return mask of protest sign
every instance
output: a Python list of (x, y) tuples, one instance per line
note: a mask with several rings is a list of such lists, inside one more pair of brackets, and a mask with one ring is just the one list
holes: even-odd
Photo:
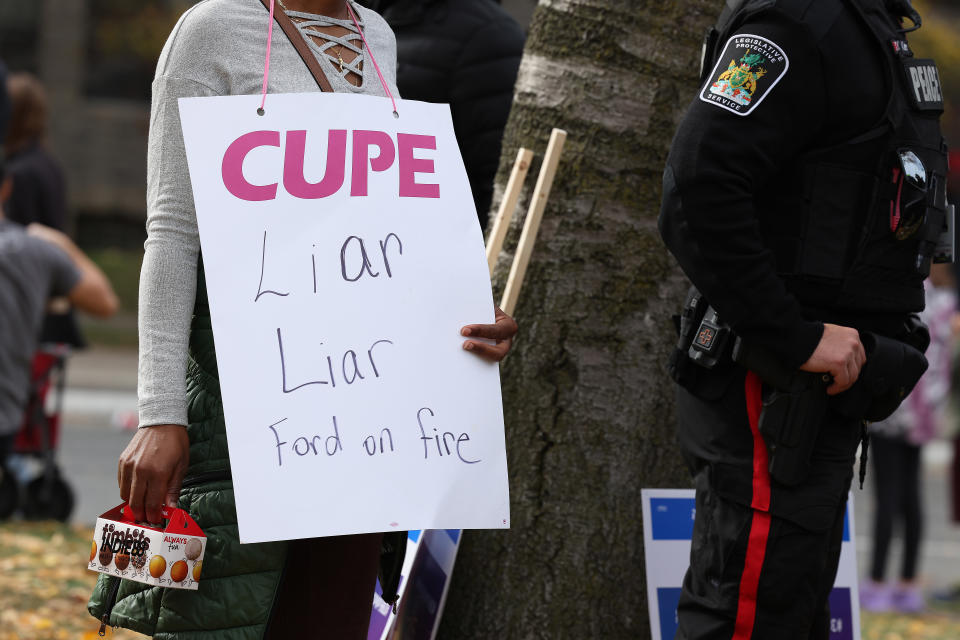
[(498, 368), (461, 349), (463, 324), (493, 322), (493, 305), (482, 237), (447, 106), (403, 101), (396, 119), (389, 101), (358, 94), (271, 94), (264, 116), (257, 115), (257, 95), (180, 99), (180, 112), (198, 222), (235, 489), (240, 540), (250, 542), (392, 530), (431, 528), (504, 528), (509, 526), (507, 476)]
[(382, 598), (379, 582), (374, 597), (367, 640), (388, 640), (392, 638), (404, 638), (431, 640), (437, 635), (452, 574), (456, 557), (462, 537), (462, 531), (453, 529), (440, 530), (409, 531), (405, 559), (401, 570), (398, 609), (396, 614)]
[[(678, 627), (677, 608), (684, 576), (689, 565), (695, 510), (695, 492), (690, 489), (642, 489), (641, 494), (644, 529), (644, 539), (648, 602), (652, 639), (657, 640), (673, 640)], [(839, 565), (829, 601), (831, 615), (830, 626), (830, 640), (861, 640), (853, 508), (853, 496), (851, 492), (847, 504)]]

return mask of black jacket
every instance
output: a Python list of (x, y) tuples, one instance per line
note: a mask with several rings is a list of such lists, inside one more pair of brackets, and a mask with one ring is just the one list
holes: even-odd
[[(907, 108), (904, 63), (917, 62), (885, 0), (746, 0), (732, 22), (718, 28), (714, 60), (706, 66), (702, 84), (680, 123), (666, 164), (660, 226), (664, 241), (692, 282), (747, 344), (765, 349), (786, 370), (797, 370), (817, 347), (825, 321), (892, 336), (908, 310), (886, 312), (838, 298), (828, 307), (812, 301), (808, 290), (791, 287), (792, 271), (780, 260), (787, 251), (770, 229), (800, 228), (805, 249), (825, 246), (806, 241), (833, 233), (845, 245), (851, 228), (856, 242), (855, 267), (876, 232), (892, 239), (894, 205), (907, 204), (895, 182), (898, 152), (905, 147), (923, 155), (931, 180), (940, 165), (926, 152), (932, 127), (923, 127), (924, 135), (903, 145), (899, 122), (937, 119), (919, 106)], [(701, 373), (682, 382), (677, 404), (679, 441), (694, 474), (709, 465), (706, 481), (720, 496), (750, 508), (766, 484), (769, 493), (756, 508), (793, 522), (810, 531), (828, 531), (847, 494), (862, 424), (840, 394), (821, 407), (797, 394), (771, 410), (769, 389), (751, 382), (743, 368), (726, 359), (712, 369), (690, 366)], [(762, 412), (790, 448), (813, 435), (808, 475), (795, 487), (765, 478), (766, 448), (757, 440), (771, 432), (759, 426)], [(863, 185), (853, 167), (872, 177), (875, 191), (850, 195), (850, 184)], [(858, 153), (868, 141), (882, 151), (871, 156)], [(786, 566), (776, 545), (769, 547), (780, 570)], [(887, 273), (877, 270), (876, 284), (888, 286)], [(916, 236), (908, 235), (896, 241), (915, 248)], [(825, 263), (832, 264), (833, 253), (819, 250)], [(897, 119), (890, 118), (893, 106), (902, 110)], [(931, 142), (942, 147), (938, 129)], [(885, 379), (901, 373), (882, 369)], [(933, 92), (929, 76), (923, 94)], [(754, 630), (754, 636), (777, 637)], [(703, 331), (705, 343), (714, 334)], [(832, 279), (822, 278), (825, 289)]]
[[(779, 275), (774, 254), (760, 233), (767, 221), (789, 214), (773, 205), (771, 195), (785, 190), (802, 178), (802, 157), (817, 149), (828, 149), (878, 126), (892, 90), (888, 70), (892, 58), (845, 2), (819, 3), (808, 0), (777, 0), (735, 29), (734, 33), (775, 44), (789, 59), (789, 68), (768, 64), (768, 74), (760, 80), (752, 105), (739, 114), (716, 102), (711, 91), (727, 67), (740, 61), (746, 47), (733, 56), (726, 50), (691, 105), (677, 131), (667, 163), (660, 226), (665, 242), (691, 280), (738, 333), (777, 355), (786, 367), (796, 368), (809, 358), (822, 334), (822, 316), (807, 313)], [(883, 0), (857, 0), (872, 11), (885, 13)], [(811, 27), (811, 17), (827, 11), (831, 20), (820, 19), (820, 28)], [(761, 52), (755, 47), (748, 55)]]
[(485, 227), (492, 198), (492, 182), (498, 166), (503, 133), (512, 102), (513, 89), (523, 51), (525, 36), (520, 26), (494, 0), (366, 0), (365, 4), (381, 14), (396, 33), (398, 56), (397, 84), (402, 98), (450, 104), (454, 127), (468, 175), (481, 226)]
[(7, 160), (6, 170), (13, 179), (13, 188), (9, 200), (6, 204), (6, 214), (9, 219), (24, 225), (36, 222), (65, 232), (68, 219), (66, 185), (62, 169), (54, 157), (42, 145), (34, 144), (10, 156)]

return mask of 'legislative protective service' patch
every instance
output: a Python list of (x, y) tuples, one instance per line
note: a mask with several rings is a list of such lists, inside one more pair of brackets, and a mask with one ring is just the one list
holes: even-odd
[(700, 95), (700, 99), (744, 117), (754, 110), (785, 75), (789, 67), (788, 57), (781, 47), (764, 37), (748, 34), (737, 34), (729, 39)]

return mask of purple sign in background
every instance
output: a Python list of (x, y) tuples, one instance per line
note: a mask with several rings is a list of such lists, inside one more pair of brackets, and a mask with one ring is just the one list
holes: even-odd
[[(401, 591), (398, 614), (394, 621), (391, 636), (395, 633), (401, 637), (416, 640), (430, 640), (433, 636), (441, 615), (445, 590), (451, 574), (461, 531), (454, 529), (440, 530), (410, 531), (407, 552), (412, 563), (409, 568), (409, 575), (402, 575), (401, 586), (406, 582), (406, 589)], [(379, 640), (390, 622), (390, 610), (378, 599), (373, 606), (367, 640)], [(378, 594), (382, 593), (378, 582), (376, 589)]]
[(830, 624), (830, 640), (853, 640), (853, 620), (852, 613), (851, 592), (850, 588), (844, 587), (838, 587), (833, 589), (829, 598), (830, 613), (831, 617)]
[[(389, 607), (385, 610), (378, 608), (379, 601), (376, 601), (371, 611), (370, 624), (368, 628), (367, 640), (380, 640), (389, 619)], [(376, 594), (382, 597), (382, 589), (378, 580), (376, 584)]]

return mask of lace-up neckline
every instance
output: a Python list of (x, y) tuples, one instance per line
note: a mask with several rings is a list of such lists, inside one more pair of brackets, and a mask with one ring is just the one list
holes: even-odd
[[(362, 88), (365, 80), (364, 73), (365, 56), (362, 37), (352, 19), (338, 19), (316, 14), (297, 11), (284, 10), (291, 19), (321, 63), (326, 62), (326, 67), (351, 87), (358, 90)], [(344, 34), (336, 35), (320, 30), (333, 27), (345, 30)], [(346, 52), (352, 52), (356, 56), (349, 60), (343, 57)], [(348, 78), (351, 74), (360, 80), (354, 85)], [(364, 24), (360, 22), (361, 29)]]

